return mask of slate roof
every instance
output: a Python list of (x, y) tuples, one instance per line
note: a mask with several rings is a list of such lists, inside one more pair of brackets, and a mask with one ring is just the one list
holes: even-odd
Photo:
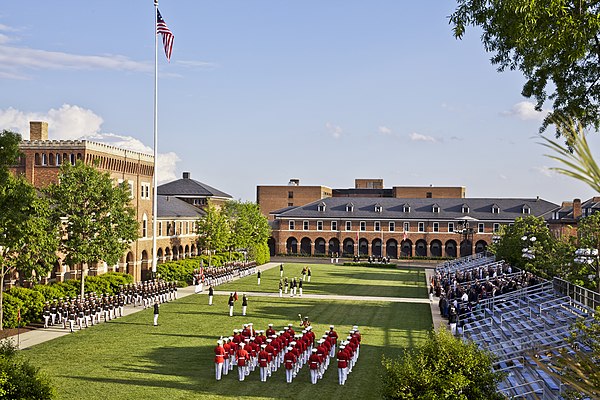
[[(283, 209), (275, 214), (276, 218), (313, 218), (336, 219), (412, 219), (460, 220), (465, 218), (478, 220), (511, 221), (519, 217), (528, 216), (521, 211), (527, 205), (530, 209), (530, 215), (550, 218), (552, 211), (559, 209), (559, 205), (542, 199), (532, 198), (511, 199), (501, 198), (416, 198), (412, 199), (400, 198), (337, 198), (333, 197), (319, 200), (308, 204), (288, 210)], [(345, 206), (351, 202), (354, 206), (354, 212), (347, 212)], [(492, 213), (492, 208), (495, 204), (501, 209), (498, 214)], [(326, 204), (325, 211), (318, 211), (318, 205), (324, 202)], [(462, 213), (462, 205), (468, 205), (469, 213)], [(382, 206), (382, 212), (374, 212), (377, 204)], [(403, 212), (403, 205), (410, 206), (410, 212)], [(439, 205), (439, 212), (433, 213), (433, 205)]]
[(177, 180), (158, 186), (157, 194), (160, 195), (179, 196), (194, 197), (192, 196), (203, 197), (219, 197), (232, 199), (232, 196), (208, 185), (190, 178), (182, 178)]
[(158, 218), (186, 218), (197, 219), (202, 217), (206, 214), (203, 210), (188, 203), (173, 196), (165, 196), (157, 195), (157, 210)]

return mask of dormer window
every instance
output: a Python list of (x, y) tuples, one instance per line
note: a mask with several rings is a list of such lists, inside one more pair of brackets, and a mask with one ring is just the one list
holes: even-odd
[(405, 213), (409, 213), (410, 211), (410, 205), (408, 204), (404, 204), (403, 207), (403, 212)]
[(318, 206), (318, 211), (320, 212), (324, 212), (326, 207), (326, 204), (323, 202), (321, 202)]
[(494, 204), (493, 206), (492, 204), (492, 210), (491, 208), (492, 214), (499, 214), (500, 212), (500, 207), (498, 205)]
[(375, 208), (375, 212), (380, 213), (382, 212), (382, 206), (380, 204), (376, 204), (374, 208)]
[(470, 210), (468, 205), (467, 204), (463, 204), (461, 208), (461, 212), (464, 214), (468, 214)]
[(440, 206), (438, 204), (434, 204), (432, 207), (432, 212), (435, 213), (439, 213), (440, 211)]
[(531, 212), (531, 208), (526, 204), (524, 204), (522, 208), (522, 214), (524, 214), (529, 215)]
[(348, 203), (346, 206), (346, 212), (353, 212), (354, 206), (354, 204), (352, 203)]

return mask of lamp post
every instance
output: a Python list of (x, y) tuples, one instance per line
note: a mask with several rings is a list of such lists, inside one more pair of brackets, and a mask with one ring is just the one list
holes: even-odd
[(526, 234), (520, 239), (522, 240), (525, 247), (522, 250), (522, 257), (526, 259), (531, 260), (535, 259), (535, 254), (534, 249), (533, 247), (537, 239), (534, 235)]
[(474, 228), (469, 226), (469, 221), (463, 220), (459, 222), (461, 228), (456, 231), (456, 233), (462, 236), (461, 245), (459, 246), (459, 250), (461, 254), (458, 255), (462, 257), (462, 244), (465, 243), (465, 245), (470, 243), (471, 247), (469, 253), (472, 256), (473, 252), (472, 248), (473, 244)]
[(582, 264), (587, 264), (596, 271), (595, 276), (592, 274), (588, 275), (588, 277), (591, 281), (594, 277), (596, 278), (597, 288), (598, 293), (600, 293), (600, 255), (598, 249), (584, 248), (580, 248), (575, 251), (576, 258), (573, 260), (577, 263)]

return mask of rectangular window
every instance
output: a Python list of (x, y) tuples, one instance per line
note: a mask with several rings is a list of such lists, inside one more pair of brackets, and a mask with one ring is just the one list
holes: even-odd
[(395, 230), (395, 222), (389, 222), (389, 230), (390, 232), (394, 232)]
[(498, 223), (494, 223), (493, 226), (493, 231), (494, 233), (498, 233), (500, 229), (500, 224)]
[(365, 221), (361, 221), (360, 224), (360, 231), (366, 231), (366, 223)]
[(352, 225), (351, 221), (346, 221), (346, 231), (351, 231), (352, 229)]
[(128, 183), (128, 185), (130, 193), (130, 198), (133, 199), (135, 194), (134, 191), (134, 182), (131, 180), (129, 180)]
[(292, 207), (293, 205), (293, 203), (288, 203), (288, 207)]
[(142, 237), (145, 238), (147, 237), (147, 226), (148, 222), (145, 218), (142, 222)]
[(294, 230), (295, 228), (295, 221), (291, 220), (289, 222), (289, 230)]
[(337, 221), (331, 221), (331, 231), (337, 231), (338, 227), (337, 229)]
[(478, 233), (484, 233), (485, 225), (484, 223), (478, 223)]
[(293, 191), (288, 191), (288, 199), (293, 199), (294, 197)]
[(453, 222), (449, 222), (448, 225), (448, 231), (449, 233), (453, 233), (454, 231), (454, 224)]
[(322, 231), (323, 229), (323, 221), (317, 221), (317, 230)]
[(303, 221), (303, 230), (309, 230), (309, 221), (305, 221), (307, 220)]
[(404, 222), (403, 226), (403, 230), (406, 232), (409, 232), (410, 230), (410, 223), (408, 222)]
[(418, 225), (418, 232), (425, 232), (425, 226), (424, 222), (419, 222)]
[(186, 234), (189, 234), (189, 221), (186, 221)]
[(158, 229), (157, 236), (162, 236), (162, 221), (159, 221), (158, 224)]
[(379, 221), (375, 221), (374, 224), (374, 231), (381, 231), (381, 223)]
[(439, 232), (439, 222), (433, 222), (433, 232)]

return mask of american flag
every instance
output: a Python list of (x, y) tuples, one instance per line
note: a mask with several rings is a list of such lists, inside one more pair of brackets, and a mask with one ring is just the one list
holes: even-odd
[(157, 34), (161, 34), (166, 57), (169, 62), (171, 57), (174, 36), (167, 26), (158, 9), (157, 10)]

